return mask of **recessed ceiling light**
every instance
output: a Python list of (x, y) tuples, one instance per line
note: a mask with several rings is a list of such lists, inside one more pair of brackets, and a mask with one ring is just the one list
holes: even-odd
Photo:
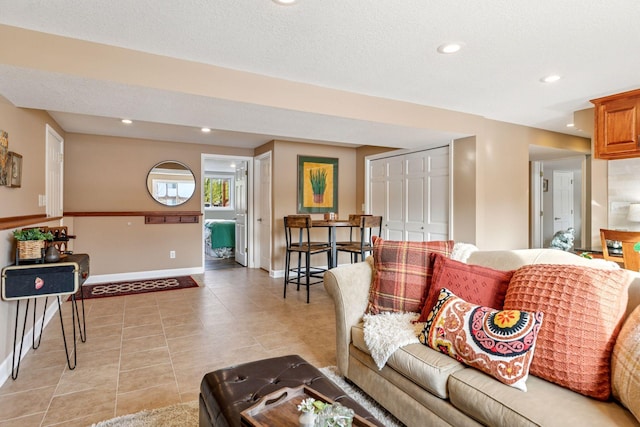
[(438, 52), (442, 54), (450, 54), (458, 52), (462, 47), (462, 44), (458, 43), (447, 43), (440, 45), (437, 49)]
[(575, 127), (575, 124), (573, 123), (569, 123), (565, 126), (571, 128)]
[(289, 5), (293, 4), (298, 0), (273, 0), (276, 4), (285, 5)]
[(202, 127), (201, 130), (203, 133), (207, 133), (211, 132), (211, 129), (206, 127)]
[(553, 83), (559, 81), (561, 78), (561, 76), (557, 75), (549, 75), (544, 77), (540, 80), (544, 83)]
[(128, 119), (122, 119), (121, 122), (125, 124), (132, 124), (132, 120)]

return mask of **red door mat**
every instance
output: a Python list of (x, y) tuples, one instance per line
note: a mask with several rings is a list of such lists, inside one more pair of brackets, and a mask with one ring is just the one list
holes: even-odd
[(199, 287), (196, 281), (190, 276), (151, 279), (97, 284), (85, 285), (81, 286), (80, 290), (76, 294), (76, 298), (82, 297), (86, 299), (129, 295), (186, 288)]

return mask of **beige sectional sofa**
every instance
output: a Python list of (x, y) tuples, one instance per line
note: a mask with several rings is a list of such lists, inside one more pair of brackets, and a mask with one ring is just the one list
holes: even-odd
[[(367, 307), (374, 264), (366, 262), (341, 266), (325, 273), (325, 287), (335, 302), (337, 337), (337, 364), (342, 375), (353, 382), (408, 426), (477, 426), (482, 425), (511, 427), (520, 426), (640, 426), (640, 421), (617, 400), (599, 401), (530, 375), (526, 383), (528, 391), (524, 392), (505, 385), (488, 376), (422, 344), (410, 344), (395, 351), (381, 370), (377, 368), (365, 343), (363, 328), (363, 315)], [(475, 251), (466, 262), (502, 270), (513, 270), (526, 264), (565, 264), (595, 266), (592, 261), (567, 252), (551, 249), (529, 249), (506, 251)], [(627, 316), (640, 304), (640, 274), (632, 273), (635, 277), (630, 285)]]

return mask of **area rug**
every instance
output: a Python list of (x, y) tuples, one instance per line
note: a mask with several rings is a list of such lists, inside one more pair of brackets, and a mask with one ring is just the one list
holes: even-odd
[(197, 282), (190, 276), (176, 277), (131, 281), (86, 285), (81, 286), (76, 294), (76, 298), (82, 297), (86, 299), (95, 298), (99, 298), (128, 295), (161, 291), (198, 287)]
[(197, 426), (199, 421), (198, 401), (178, 404), (162, 408), (150, 410), (146, 410), (133, 414), (118, 417), (91, 425), (94, 427), (193, 427)]
[[(145, 410), (134, 414), (122, 416), (94, 424), (92, 427), (185, 427), (198, 426), (198, 402), (194, 401), (152, 410)], [(336, 367), (330, 366), (319, 370), (352, 398), (358, 402), (386, 427), (403, 427), (403, 424), (381, 407), (372, 399), (356, 387), (351, 385), (341, 378)]]

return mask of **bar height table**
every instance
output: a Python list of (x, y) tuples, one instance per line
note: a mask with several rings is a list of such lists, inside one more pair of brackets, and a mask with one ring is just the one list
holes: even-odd
[(337, 219), (329, 220), (321, 219), (323, 220), (312, 220), (312, 227), (329, 227), (329, 240), (331, 248), (331, 264), (330, 268), (334, 268), (338, 266), (337, 254), (336, 235), (336, 231), (337, 227), (352, 227), (353, 225), (350, 221)]

